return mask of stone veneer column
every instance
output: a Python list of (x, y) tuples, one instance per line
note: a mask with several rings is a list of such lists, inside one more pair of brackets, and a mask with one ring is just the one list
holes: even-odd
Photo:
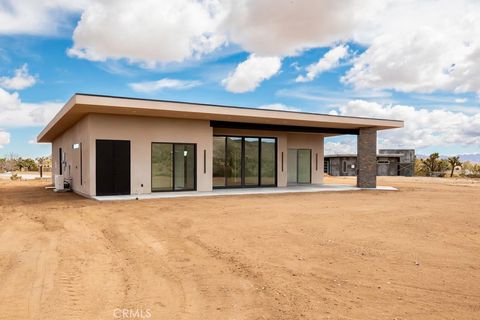
[(357, 139), (357, 187), (364, 188), (376, 188), (376, 176), (377, 172), (376, 155), (377, 131), (375, 128), (364, 128), (359, 130), (359, 133)]

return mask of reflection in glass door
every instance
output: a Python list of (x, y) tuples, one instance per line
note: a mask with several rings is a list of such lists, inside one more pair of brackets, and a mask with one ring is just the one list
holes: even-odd
[(177, 190), (193, 190), (195, 187), (195, 152), (193, 144), (175, 144), (174, 147), (174, 189)]
[(151, 157), (152, 165), (152, 169), (151, 173), (152, 177), (152, 191), (194, 190), (195, 190), (195, 144), (189, 144), (155, 143), (152, 143), (152, 153)]
[(277, 144), (276, 138), (258, 137), (215, 136), (213, 140), (213, 188), (226, 187), (247, 187), (276, 186)]
[(287, 182), (290, 184), (307, 184), (311, 183), (311, 149), (288, 149), (288, 164), (287, 168), (288, 172), (288, 178)]
[(297, 173), (297, 183), (302, 184), (306, 184), (311, 183), (311, 150), (309, 149), (298, 149), (297, 152), (298, 157), (297, 158), (297, 164), (298, 168)]
[(242, 182), (241, 176), (242, 172), (242, 138), (236, 137), (227, 137), (226, 146), (226, 186), (240, 186)]
[(259, 138), (253, 138), (249, 137), (245, 139), (245, 144), (244, 148), (245, 158), (245, 185), (250, 186), (257, 186), (259, 183)]

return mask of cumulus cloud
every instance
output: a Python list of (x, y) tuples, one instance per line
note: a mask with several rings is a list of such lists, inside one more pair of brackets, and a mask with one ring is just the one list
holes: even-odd
[(355, 26), (365, 11), (364, 6), (368, 6), (368, 1), (348, 0), (344, 1), (330, 0), (319, 1), (303, 0), (294, 1), (288, 0), (268, 0), (264, 1), (244, 0), (230, 1), (227, 19), (223, 26), (227, 29), (232, 41), (239, 44), (248, 51), (267, 56), (279, 55), (284, 56), (295, 55), (308, 48), (331, 46), (333, 43), (351, 38)]
[(10, 142), (10, 133), (0, 129), (0, 149), (4, 147), (4, 145), (9, 144)]
[(0, 3), (0, 30), (0, 34), (19, 34), (42, 35), (51, 35), (56, 34), (67, 24), (71, 15), (80, 12), (82, 8), (86, 5), (87, 0), (78, 0), (74, 1), (66, 0), (50, 0), (46, 1), (30, 0), (2, 0)]
[(429, 110), (406, 105), (381, 104), (362, 100), (353, 100), (332, 112), (332, 114), (367, 117), (394, 119), (404, 120), (405, 124), (405, 128), (382, 131), (379, 132), (379, 146), (382, 147), (422, 148), (430, 146), (444, 146), (449, 145), (476, 146), (480, 145), (480, 112), (470, 115), (460, 112), (454, 112), (442, 109)]
[(73, 35), (74, 46), (67, 52), (72, 56), (98, 61), (124, 58), (134, 62), (140, 62), (146, 67), (154, 67), (160, 62), (182, 61), (186, 59), (208, 53), (221, 46), (225, 41), (224, 36), (218, 33), (218, 25), (223, 17), (223, 11), (218, 1), (170, 0), (161, 1), (151, 0), (137, 1), (133, 3), (128, 0), (106, 1), (92, 1), (85, 9)]
[[(437, 90), (480, 93), (480, 44), (478, 38), (480, 31), (480, 2), (475, 0), (426, 0), (422, 1), (404, 0), (347, 0), (343, 1), (331, 0), (314, 1), (308, 0), (222, 0), (145, 0), (132, 2), (127, 0), (87, 0), (79, 1), (57, 0), (42, 1), (28, 0), (19, 1), (3, 0), (0, 4), (0, 34), (36, 33), (48, 35), (67, 23), (69, 15), (81, 13), (81, 18), (74, 30), (73, 45), (68, 52), (72, 56), (97, 61), (124, 59), (148, 67), (171, 61), (179, 62), (203, 56), (229, 43), (259, 57), (282, 57), (298, 55), (308, 48), (331, 47), (340, 42), (359, 44), (366, 49), (355, 57), (351, 68), (341, 81), (357, 88), (390, 89), (405, 92), (432, 92)], [(314, 78), (316, 73), (314, 64), (310, 73), (300, 77), (299, 81)], [(321, 72), (326, 61), (315, 67)]]
[(356, 146), (356, 141), (353, 139), (349, 138), (338, 141), (331, 141), (325, 140), (324, 147), (324, 155), (345, 154), (356, 154), (357, 151)]
[(286, 105), (279, 103), (273, 103), (275, 104), (270, 104), (264, 105), (259, 107), (259, 109), (275, 110), (282, 111), (301, 111), (301, 110), (295, 107), (286, 106)]
[(316, 63), (312, 64), (307, 67), (307, 74), (304, 76), (301, 75), (296, 78), (296, 82), (305, 82), (312, 81), (315, 77), (324, 72), (335, 68), (339, 66), (340, 60), (346, 58), (348, 55), (348, 45), (340, 45), (331, 49)]
[(129, 86), (134, 90), (140, 92), (147, 92), (145, 93), (151, 92), (158, 91), (166, 89), (174, 89), (178, 90), (189, 89), (200, 85), (201, 82), (193, 80), (183, 80), (164, 78), (159, 80), (142, 82), (130, 83)]
[(14, 127), (42, 126), (47, 124), (54, 116), (62, 106), (62, 104), (54, 102), (30, 103), (22, 102), (17, 92), (10, 93), (0, 88), (0, 126), (7, 128)]
[(274, 75), (278, 73), (281, 67), (281, 59), (278, 57), (259, 57), (252, 53), (249, 58), (237, 66), (234, 72), (230, 73), (222, 82), (227, 91), (238, 93), (242, 93), (255, 90), (260, 84), (261, 82), (270, 78)]
[(7, 89), (20, 90), (33, 86), (37, 81), (35, 77), (29, 74), (28, 65), (24, 63), (21, 68), (16, 69), (13, 77), (0, 77), (0, 87)]
[(392, 89), (403, 92), (432, 92), (438, 90), (452, 91), (457, 93), (470, 92), (480, 93), (480, 42), (478, 41), (480, 32), (480, 1), (451, 1), (447, 0), (429, 1), (408, 1), (387, 3), (371, 21), (359, 26), (359, 34), (352, 39), (367, 45), (367, 49), (355, 59), (353, 66), (341, 80), (358, 88)]

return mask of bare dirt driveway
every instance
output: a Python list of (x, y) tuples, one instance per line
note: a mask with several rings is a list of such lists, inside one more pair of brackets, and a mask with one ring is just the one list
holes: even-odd
[[(381, 178), (380, 183), (400, 187), (399, 191), (364, 191), (165, 199), (118, 202), (98, 202), (82, 198), (74, 194), (57, 194), (44, 189), (45, 181), (0, 181), (0, 319), (117, 319), (123, 317), (116, 310), (133, 310), (129, 318), (172, 319), (480, 319), (480, 183), (468, 180), (405, 178)], [(351, 178), (334, 181), (352, 183)]]

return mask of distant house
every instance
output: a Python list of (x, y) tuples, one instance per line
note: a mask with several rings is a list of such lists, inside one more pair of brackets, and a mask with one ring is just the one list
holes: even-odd
[[(415, 160), (415, 150), (411, 149), (379, 149), (377, 156), (377, 176), (414, 176)], [(357, 176), (357, 154), (336, 154), (334, 155), (326, 155), (324, 158), (324, 172), (333, 176)]]

